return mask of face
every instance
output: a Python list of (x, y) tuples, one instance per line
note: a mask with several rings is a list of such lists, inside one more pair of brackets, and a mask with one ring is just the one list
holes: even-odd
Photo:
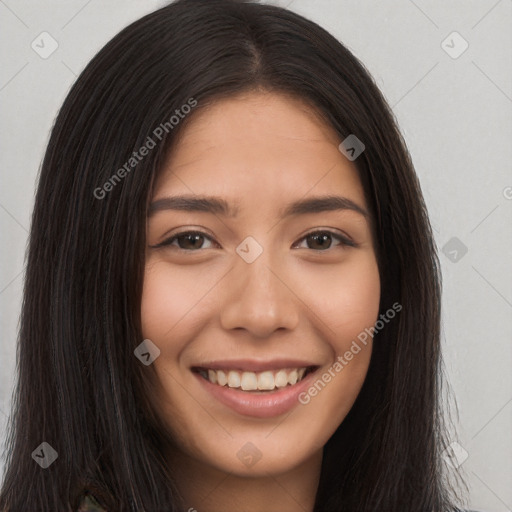
[(270, 475), (290, 471), (317, 454), (347, 415), (363, 384), (371, 354), (371, 337), (359, 336), (377, 321), (380, 295), (380, 280), (364, 192), (354, 164), (337, 149), (342, 140), (301, 101), (275, 94), (253, 93), (220, 101), (194, 115), (158, 177), (148, 219), (146, 263), (141, 312), (143, 333), (161, 352), (149, 368), (154, 371), (157, 408), (185, 457), (222, 471), (240, 475)]

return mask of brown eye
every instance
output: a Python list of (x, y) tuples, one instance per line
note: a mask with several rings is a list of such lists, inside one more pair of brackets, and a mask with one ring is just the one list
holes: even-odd
[(179, 250), (192, 252), (198, 250), (211, 248), (214, 246), (212, 245), (203, 248), (204, 241), (212, 241), (212, 239), (204, 233), (193, 231), (179, 233), (166, 240), (152, 247), (154, 248), (165, 247), (175, 247)]
[(348, 238), (340, 234), (327, 230), (311, 232), (300, 240), (306, 241), (307, 246), (306, 248), (318, 251), (325, 251), (331, 248), (333, 239), (339, 240), (338, 246), (343, 247), (345, 246), (356, 247), (356, 243), (352, 241)]
[(175, 237), (178, 242), (178, 246), (182, 249), (187, 249), (185, 250), (194, 249), (200, 249), (204, 242), (205, 237), (198, 233), (192, 233), (190, 234), (186, 234)]
[(317, 250), (324, 250), (330, 248), (332, 242), (332, 238), (330, 234), (323, 232), (325, 233), (313, 234), (309, 235), (305, 238), (309, 241), (309, 248)]

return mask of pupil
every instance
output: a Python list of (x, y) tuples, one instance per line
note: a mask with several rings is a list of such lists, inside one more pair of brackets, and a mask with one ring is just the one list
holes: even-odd
[[(320, 242), (319, 244), (319, 248), (329, 248), (330, 246), (330, 235), (326, 233), (318, 235), (319, 234), (310, 235), (310, 238), (314, 239), (315, 243)], [(327, 245), (323, 242), (327, 242), (325, 241), (329, 242)]]
[[(185, 244), (179, 243), (181, 244), (179, 244), (181, 248), (196, 248), (201, 246), (204, 237), (202, 235), (198, 234), (189, 234), (181, 237), (179, 238), (182, 240), (190, 241), (192, 242), (188, 245), (186, 241)], [(183, 247), (184, 244), (187, 247)]]

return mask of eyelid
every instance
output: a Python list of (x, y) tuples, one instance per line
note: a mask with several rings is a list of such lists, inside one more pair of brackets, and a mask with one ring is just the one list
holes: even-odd
[[(163, 241), (149, 247), (154, 249), (158, 248), (171, 246), (171, 243), (175, 241), (178, 237), (186, 235), (200, 235), (208, 239), (219, 246), (221, 245), (216, 241), (214, 237), (207, 233), (198, 229), (187, 229), (166, 237)], [(177, 251), (190, 252), (199, 252), (205, 249), (191, 250), (183, 249), (179, 247), (175, 247)]]
[[(316, 228), (308, 232), (303, 235), (291, 246), (294, 247), (308, 237), (315, 234), (326, 233), (337, 239), (341, 242), (340, 246), (358, 247), (358, 244), (346, 235), (334, 230), (331, 228)], [(197, 229), (189, 229), (171, 235), (161, 242), (150, 247), (155, 249), (157, 248), (169, 246), (180, 236), (198, 234), (220, 246), (220, 245), (215, 239), (215, 238), (207, 233)], [(200, 252), (206, 249), (199, 249), (195, 250), (183, 249), (180, 247), (176, 247), (177, 251), (190, 252)], [(322, 252), (328, 252), (331, 248), (330, 246), (328, 249), (322, 250), (318, 250), (310, 249), (310, 250), (321, 253)]]
[[(358, 244), (347, 235), (343, 234), (338, 231), (331, 228), (316, 228), (301, 236), (294, 244), (294, 246), (303, 241), (307, 237), (315, 234), (326, 233), (337, 239), (341, 242), (340, 246), (358, 247)], [(331, 247), (325, 250), (320, 250), (314, 251), (319, 253), (324, 252), (328, 252), (331, 248)]]

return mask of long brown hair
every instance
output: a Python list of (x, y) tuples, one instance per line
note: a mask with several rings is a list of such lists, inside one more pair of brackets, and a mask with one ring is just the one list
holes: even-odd
[[(76, 510), (83, 489), (90, 489), (110, 511), (179, 511), (181, 504), (163, 448), (168, 438), (147, 398), (149, 371), (132, 353), (141, 342), (140, 304), (143, 278), (147, 204), (153, 182), (168, 149), (195, 112), (171, 128), (170, 117), (193, 97), (200, 108), (215, 100), (255, 89), (294, 95), (310, 103), (343, 138), (354, 133), (365, 145), (365, 151), (355, 161), (374, 220), (381, 282), (381, 313), (397, 302), (404, 306), (398, 319), (376, 335), (369, 372), (352, 410), (326, 445), (315, 511), (454, 511), (450, 490), (444, 478), (440, 455), (445, 446), (440, 399), (440, 326), (441, 280), (434, 241), (420, 187), (411, 159), (392, 113), (367, 70), (347, 48), (315, 23), (284, 9), (242, 0), (179, 0), (125, 27), (96, 55), (76, 81), (58, 114), (41, 168), (31, 226), (17, 359), (18, 373), (9, 432), (7, 466), (0, 497), (0, 508), (11, 511)], [(123, 174), (118, 172), (159, 126), (167, 126), (154, 149)], [(44, 470), (31, 455), (45, 441), (59, 453), (57, 459)]]

